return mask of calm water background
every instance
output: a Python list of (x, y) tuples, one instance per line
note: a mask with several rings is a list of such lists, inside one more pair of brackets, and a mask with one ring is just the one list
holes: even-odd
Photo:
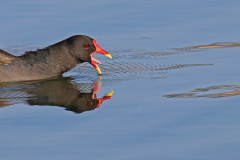
[[(103, 102), (99, 108), (79, 114), (65, 110), (61, 107), (46, 105), (29, 105), (22, 99), (11, 97), (16, 88), (10, 90), (11, 105), (0, 108), (0, 160), (19, 159), (109, 159), (113, 160), (122, 159), (192, 159), (239, 159), (240, 139), (240, 109), (239, 104), (240, 84), (239, 67), (240, 47), (230, 47), (218, 48), (221, 45), (240, 42), (239, 18), (240, 12), (240, 1), (235, 0), (225, 1), (215, 1), (211, 0), (193, 1), (186, 0), (178, 1), (151, 0), (147, 1), (110, 1), (106, 0), (100, 1), (77, 1), (73, 0), (63, 1), (50, 0), (34, 1), (30, 0), (16, 1), (1, 1), (0, 10), (1, 27), (0, 32), (0, 48), (16, 55), (22, 54), (26, 51), (48, 46), (75, 34), (83, 34), (95, 38), (100, 46), (111, 53), (113, 60), (108, 59), (100, 55), (94, 55), (103, 63), (100, 67), (104, 73), (101, 79), (101, 91), (96, 95), (100, 98), (114, 89), (112, 98)], [(99, 77), (93, 68), (82, 64), (64, 75), (75, 78), (70, 81), (79, 85), (92, 83)], [(201, 49), (194, 47), (207, 45), (217, 46), (217, 48)]]

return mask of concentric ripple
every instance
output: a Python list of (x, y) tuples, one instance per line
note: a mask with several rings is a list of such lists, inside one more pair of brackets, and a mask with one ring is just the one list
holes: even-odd
[[(131, 62), (105, 62), (105, 64), (99, 65), (102, 71), (103, 75), (104, 75), (108, 76), (104, 78), (111, 79), (124, 79), (141, 78), (154, 79), (159, 78), (163, 78), (163, 74), (167, 73), (168, 70), (177, 69), (187, 67), (201, 66), (212, 65), (210, 64), (175, 64), (167, 65), (147, 64)], [(86, 63), (78, 66), (71, 71), (78, 72), (83, 76), (87, 76), (91, 74), (96, 74), (96, 72), (94, 68), (90, 65)]]

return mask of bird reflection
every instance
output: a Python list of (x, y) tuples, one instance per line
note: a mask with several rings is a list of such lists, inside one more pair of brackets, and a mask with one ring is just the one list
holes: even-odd
[(71, 78), (64, 78), (60, 78), (42, 81), (29, 82), (13, 83), (1, 84), (0, 89), (0, 107), (6, 106), (19, 103), (26, 103), (30, 105), (43, 105), (64, 107), (66, 110), (75, 112), (76, 113), (81, 113), (87, 111), (93, 110), (101, 105), (103, 101), (111, 98), (114, 91), (112, 91), (101, 98), (97, 98), (97, 94), (101, 89), (101, 78), (96, 79), (93, 83), (74, 83)]

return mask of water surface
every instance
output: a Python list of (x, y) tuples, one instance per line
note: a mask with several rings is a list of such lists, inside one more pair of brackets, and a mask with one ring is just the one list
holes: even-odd
[(113, 56), (112, 60), (100, 55), (94, 54), (102, 63), (100, 67), (103, 74), (100, 78), (93, 66), (84, 63), (79, 65), (59, 78), (37, 81), (10, 83), (0, 84), (0, 124), (1, 128), (0, 139), (0, 160), (19, 159), (137, 159), (229, 159), (234, 160), (239, 158), (240, 129), (239, 106), (240, 83), (239, 68), (239, 7), (239, 1), (198, 1), (194, 2), (186, 0), (181, 1), (106, 1), (54, 1), (41, 1), (37, 2), (25, 0), (23, 1), (10, 1), (2, 2), (0, 9), (1, 28), (0, 33), (0, 47), (13, 54), (19, 55), (27, 51), (48, 46), (76, 34), (82, 34), (90, 36), (97, 40), (100, 47), (108, 51)]

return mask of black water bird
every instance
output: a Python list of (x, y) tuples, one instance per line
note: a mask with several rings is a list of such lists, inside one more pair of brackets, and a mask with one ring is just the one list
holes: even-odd
[(0, 82), (4, 82), (23, 81), (43, 79), (58, 76), (69, 70), (74, 67), (79, 63), (88, 62), (93, 65), (96, 70), (101, 74), (101, 72), (97, 64), (98, 63), (102, 64), (98, 60), (94, 58), (94, 53), (99, 53), (104, 55), (110, 58), (112, 58), (110, 54), (98, 46), (95, 40), (87, 36), (83, 35), (75, 35), (57, 43), (49, 46), (45, 48), (34, 51), (28, 51), (23, 55), (19, 56), (15, 56), (3, 50), (0, 50)]

